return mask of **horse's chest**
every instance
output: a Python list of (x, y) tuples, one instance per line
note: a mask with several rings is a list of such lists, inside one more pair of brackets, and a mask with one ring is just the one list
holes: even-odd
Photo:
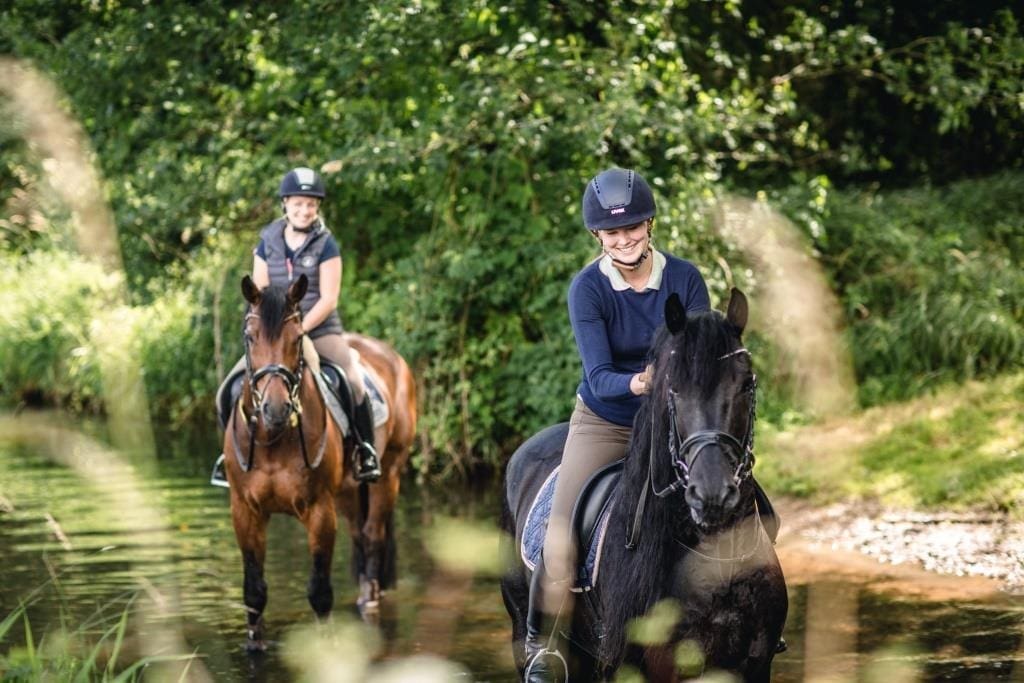
[(250, 502), (258, 506), (263, 512), (288, 514), (300, 517), (304, 516), (309, 506), (321, 497), (322, 483), (310, 477), (308, 471), (297, 471), (291, 467), (278, 467), (250, 473), (256, 475), (248, 489)]

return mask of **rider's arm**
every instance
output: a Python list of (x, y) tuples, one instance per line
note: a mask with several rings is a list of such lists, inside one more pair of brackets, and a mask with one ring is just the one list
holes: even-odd
[(270, 285), (269, 271), (267, 263), (260, 255), (254, 253), (254, 259), (252, 277), (254, 284), (261, 289), (265, 288)]
[(577, 278), (570, 287), (569, 298), (569, 307), (570, 319), (588, 385), (596, 397), (602, 400), (621, 400), (638, 393), (633, 391), (633, 383), (637, 375), (633, 373), (622, 373), (615, 368), (599, 293), (585, 282)]
[(319, 263), (319, 277), (320, 297), (311, 309), (303, 317), (303, 327), (305, 332), (311, 331), (318, 326), (336, 309), (340, 292), (342, 269), (342, 260), (340, 255)]

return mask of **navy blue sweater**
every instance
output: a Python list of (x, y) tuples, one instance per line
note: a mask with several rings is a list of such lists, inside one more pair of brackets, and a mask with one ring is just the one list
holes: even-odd
[[(709, 310), (710, 304), (706, 286), (697, 268), (690, 262), (666, 254), (659, 282), (639, 293), (628, 287), (618, 291), (613, 286), (610, 263), (605, 258), (594, 261), (579, 272), (570, 285), (568, 300), (570, 319), (582, 363), (583, 376), (577, 392), (584, 402), (595, 414), (612, 423), (631, 427), (642, 398), (633, 394), (629, 388), (631, 377), (645, 369), (655, 332), (664, 324), (664, 311), (667, 298), (673, 292), (678, 294), (688, 313), (695, 313)], [(660, 261), (659, 253), (651, 254)], [(625, 281), (619, 280), (618, 286), (623, 286)], [(606, 263), (602, 273), (602, 259)]]

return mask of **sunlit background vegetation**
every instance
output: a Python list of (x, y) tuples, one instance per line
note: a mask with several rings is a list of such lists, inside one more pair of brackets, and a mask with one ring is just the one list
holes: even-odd
[[(749, 7), (732, 2), (495, 3), (469, 0), (449, 3), (387, 2), (365, 6), (320, 2), (247, 6), (97, 2), (17, 3), (0, 17), (0, 51), (29, 61), (53, 77), (88, 135), (116, 221), (135, 321), (132, 342), (141, 350), (151, 407), (165, 420), (211, 422), (209, 403), (220, 372), (238, 354), (239, 277), (247, 270), (257, 228), (276, 215), (275, 184), (290, 165), (309, 164), (327, 172), (327, 217), (345, 252), (344, 318), (348, 327), (390, 339), (416, 366), (424, 418), (417, 467), (433, 475), (497, 465), (524, 435), (567, 415), (578, 373), (564, 302), (568, 279), (595, 251), (580, 223), (578, 201), (586, 178), (612, 164), (639, 168), (654, 184), (660, 204), (658, 244), (699, 264), (718, 302), (732, 283), (758, 294), (758, 278), (710, 228), (709, 209), (724, 192), (763, 196), (797, 223), (840, 298), (850, 337), (861, 405), (911, 398), (938, 384), (1019, 369), (1024, 349), (1021, 254), (1024, 250), (1019, 15), (1011, 3), (917, 8), (790, 3)], [(0, 378), (6, 403), (56, 404), (90, 412), (103, 409), (85, 319), (108, 285), (71, 248), (67, 213), (47, 184), (46, 163), (20, 135), (26, 123), (9, 106), (1, 120), (0, 223), (7, 302), (0, 325)], [(765, 404), (768, 415), (782, 415), (785, 401)]]

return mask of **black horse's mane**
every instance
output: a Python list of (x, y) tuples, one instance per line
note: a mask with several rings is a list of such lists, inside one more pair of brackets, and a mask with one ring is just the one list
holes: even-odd
[[(649, 485), (649, 458), (655, 457), (655, 469), (664, 479), (658, 486), (667, 486), (670, 468), (666, 434), (668, 416), (666, 400), (668, 389), (677, 390), (685, 386), (705, 397), (710, 397), (716, 386), (722, 381), (727, 363), (720, 362), (721, 358), (735, 349), (739, 332), (720, 312), (710, 311), (688, 317), (682, 331), (675, 335), (663, 326), (657, 334), (652, 349), (654, 369), (650, 388), (636, 417), (618, 501), (622, 517), (613, 523), (624, 529), (631, 525), (642, 489)], [(601, 660), (610, 663), (622, 655), (626, 646), (626, 627), (628, 622), (646, 613), (670, 578), (677, 552), (670, 552), (673, 542), (657, 542), (663, 538), (683, 538), (691, 523), (681, 491), (664, 500), (656, 500), (649, 492), (640, 526), (640, 542), (634, 550), (624, 551), (623, 560), (605, 569), (604, 582), (616, 582), (621, 593), (613, 603), (605, 603), (604, 624), (606, 631), (601, 647)]]
[(292, 307), (287, 298), (287, 287), (280, 285), (270, 285), (261, 291), (259, 303), (259, 314), (262, 331), (270, 342), (276, 340), (282, 332), (284, 322), (292, 311)]

